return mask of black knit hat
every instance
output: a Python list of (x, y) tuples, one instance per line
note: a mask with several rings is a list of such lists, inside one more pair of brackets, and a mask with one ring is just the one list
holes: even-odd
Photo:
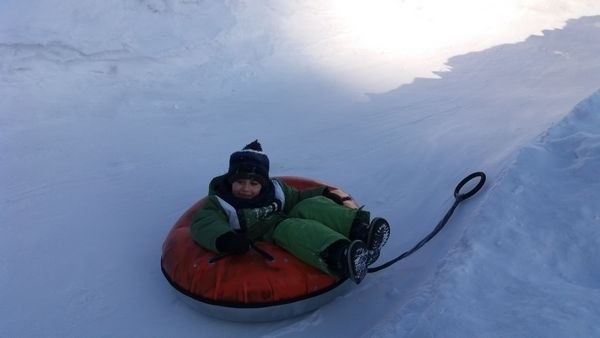
[(256, 140), (245, 146), (241, 151), (237, 151), (231, 154), (229, 162), (228, 178), (230, 182), (243, 178), (255, 179), (265, 186), (269, 179), (269, 160), (266, 154), (262, 150), (261, 144)]

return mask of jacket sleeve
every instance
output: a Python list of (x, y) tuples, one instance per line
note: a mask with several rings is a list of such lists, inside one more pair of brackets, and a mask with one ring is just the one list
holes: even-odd
[(216, 239), (225, 233), (232, 231), (228, 221), (227, 216), (218, 203), (213, 197), (209, 197), (203, 207), (195, 213), (192, 220), (191, 231), (192, 237), (196, 243), (206, 249), (216, 252), (218, 252), (215, 245)]

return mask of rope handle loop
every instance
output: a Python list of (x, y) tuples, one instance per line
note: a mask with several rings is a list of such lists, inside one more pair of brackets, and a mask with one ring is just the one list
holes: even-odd
[[(483, 186), (486, 180), (486, 175), (482, 172), (474, 172), (466, 177), (458, 183), (454, 191), (454, 196), (457, 200), (462, 201), (467, 199), (471, 197), (479, 191)], [(467, 183), (478, 176), (480, 179), (476, 186), (468, 192), (460, 194), (460, 191)]]

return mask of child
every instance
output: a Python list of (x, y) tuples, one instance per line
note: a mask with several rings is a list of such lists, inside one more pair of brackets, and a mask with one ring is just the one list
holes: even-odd
[(275, 243), (308, 264), (328, 273), (344, 278), (349, 278), (358, 284), (366, 275), (368, 266), (377, 260), (381, 249), (389, 237), (390, 227), (384, 218), (375, 218), (369, 223), (370, 213), (361, 209), (352, 209), (342, 205), (343, 201), (324, 186), (301, 191), (275, 178), (269, 179), (269, 159), (263, 151), (260, 143), (256, 140), (230, 156), (228, 173), (212, 179), (209, 186), (209, 197), (203, 207), (194, 215), (191, 230), (194, 240), (204, 248), (220, 253), (233, 254), (243, 254), (249, 250), (253, 241), (260, 240)]

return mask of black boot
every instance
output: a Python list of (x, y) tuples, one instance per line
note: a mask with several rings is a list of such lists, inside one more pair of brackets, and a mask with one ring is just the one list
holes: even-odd
[(366, 221), (363, 220), (358, 218), (355, 218), (353, 223), (350, 229), (349, 236), (348, 238), (351, 240), (361, 240), (366, 243), (368, 238), (369, 228), (368, 220)]
[(369, 259), (367, 265), (369, 266), (375, 262), (379, 258), (381, 250), (386, 243), (389, 238), (391, 230), (389, 224), (384, 218), (376, 217), (370, 222), (367, 243), (367, 248), (369, 252)]
[(379, 258), (381, 249), (386, 243), (390, 235), (390, 227), (388, 223), (384, 218), (376, 217), (368, 224), (357, 218), (352, 225), (349, 236), (351, 240), (360, 240), (365, 242), (369, 253), (368, 266), (374, 263)]
[(341, 277), (350, 279), (358, 284), (363, 280), (367, 272), (367, 264), (369, 257), (368, 251), (365, 243), (359, 240), (348, 242), (343, 240), (334, 243), (327, 248), (321, 255), (332, 269)]

